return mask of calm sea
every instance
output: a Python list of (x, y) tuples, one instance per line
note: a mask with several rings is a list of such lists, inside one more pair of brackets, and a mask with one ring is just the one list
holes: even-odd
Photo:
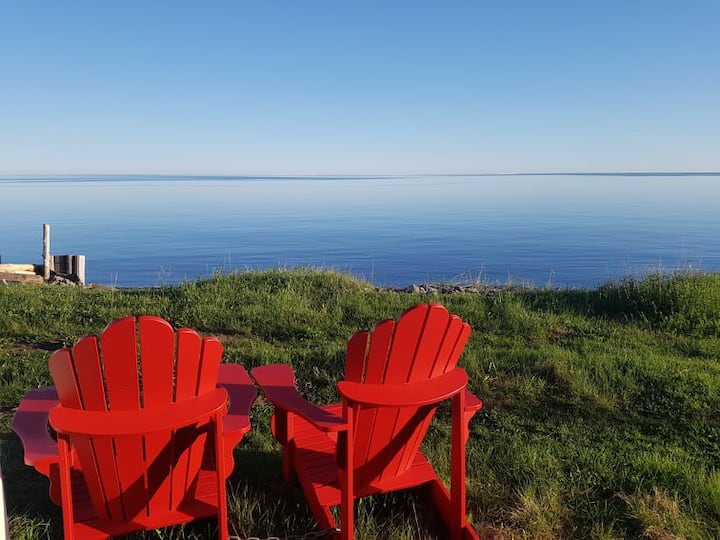
[(307, 266), (339, 269), (383, 286), (402, 287), (413, 283), (482, 281), (562, 287), (593, 287), (608, 280), (660, 270), (700, 269), (720, 272), (720, 174), (689, 175), (519, 175), (372, 177), (305, 177), (301, 178), (130, 176), (0, 178), (0, 256), (2, 263), (42, 263), (42, 223), (51, 224), (51, 252), (56, 255), (85, 254), (87, 282), (120, 286), (153, 286), (171, 284), (234, 269)]

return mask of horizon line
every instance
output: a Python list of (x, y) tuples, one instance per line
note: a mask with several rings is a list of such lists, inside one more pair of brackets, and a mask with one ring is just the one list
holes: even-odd
[(713, 176), (720, 175), (720, 171), (604, 171), (600, 172), (586, 171), (531, 171), (529, 172), (478, 172), (450, 173), (445, 172), (423, 173), (328, 173), (318, 174), (308, 173), (286, 174), (271, 174), (199, 173), (187, 173), (177, 172), (173, 173), (113, 172), (55, 173), (0, 173), (0, 178), (6, 179), (10, 178), (25, 179), (54, 177), (65, 178), (132, 177), (165, 178), (219, 178), (260, 179), (264, 178), (273, 179), (345, 178), (368, 179), (445, 176), (446, 177), (479, 177), (502, 176)]

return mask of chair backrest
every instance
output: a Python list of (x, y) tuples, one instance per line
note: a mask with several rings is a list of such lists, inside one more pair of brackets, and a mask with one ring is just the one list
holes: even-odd
[[(154, 410), (197, 398), (216, 389), (223, 346), (214, 338), (202, 338), (195, 332), (186, 328), (175, 331), (166, 320), (152, 316), (144, 316), (136, 320), (133, 316), (120, 319), (107, 326), (98, 341), (97, 336), (87, 336), (79, 340), (72, 349), (66, 348), (56, 351), (50, 358), (49, 365), (62, 407), (91, 411), (141, 411), (150, 417)], [(115, 520), (132, 520), (136, 515), (150, 516), (175, 510), (194, 487), (202, 462), (209, 424), (145, 433), (139, 421), (137, 436), (109, 437), (90, 437), (71, 434), (71, 443), (97, 517)]]
[[(471, 333), (470, 326), (438, 304), (421, 304), (408, 309), (396, 320), (386, 320), (377, 324), (373, 330), (355, 333), (348, 342), (345, 379), (354, 382), (395, 385), (432, 379), (454, 369)], [(418, 407), (372, 407), (354, 406), (354, 458), (356, 491), (374, 483), (381, 484), (408, 471), (413, 463), (436, 408), (435, 404)]]

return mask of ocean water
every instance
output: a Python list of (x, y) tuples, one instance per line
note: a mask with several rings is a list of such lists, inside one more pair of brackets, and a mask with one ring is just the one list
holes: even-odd
[(42, 264), (42, 224), (51, 224), (51, 252), (56, 255), (81, 254), (86, 256), (86, 282), (119, 286), (159, 286), (238, 269), (306, 266), (339, 269), (382, 286), (401, 287), (416, 283), (481, 281), (561, 287), (594, 287), (604, 282), (653, 272), (695, 269), (720, 272), (720, 174), (683, 175), (562, 175), (523, 175), (343, 177), (182, 177), (176, 176), (0, 177), (0, 261)]

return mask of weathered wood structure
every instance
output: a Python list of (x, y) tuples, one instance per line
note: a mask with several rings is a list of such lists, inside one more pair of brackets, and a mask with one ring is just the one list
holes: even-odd
[(80, 284), (85, 284), (85, 255), (52, 255), (50, 263), (50, 272), (53, 273), (69, 277), (70, 281), (74, 281)]
[(42, 267), (31, 264), (0, 264), (0, 281), (10, 282), (33, 283), (43, 283)]
[(0, 264), (0, 282), (29, 283), (45, 283), (50, 282), (58, 276), (72, 283), (85, 285), (85, 255), (51, 255), (50, 246), (50, 228), (49, 224), (43, 224), (43, 265), (8, 263), (10, 264)]

